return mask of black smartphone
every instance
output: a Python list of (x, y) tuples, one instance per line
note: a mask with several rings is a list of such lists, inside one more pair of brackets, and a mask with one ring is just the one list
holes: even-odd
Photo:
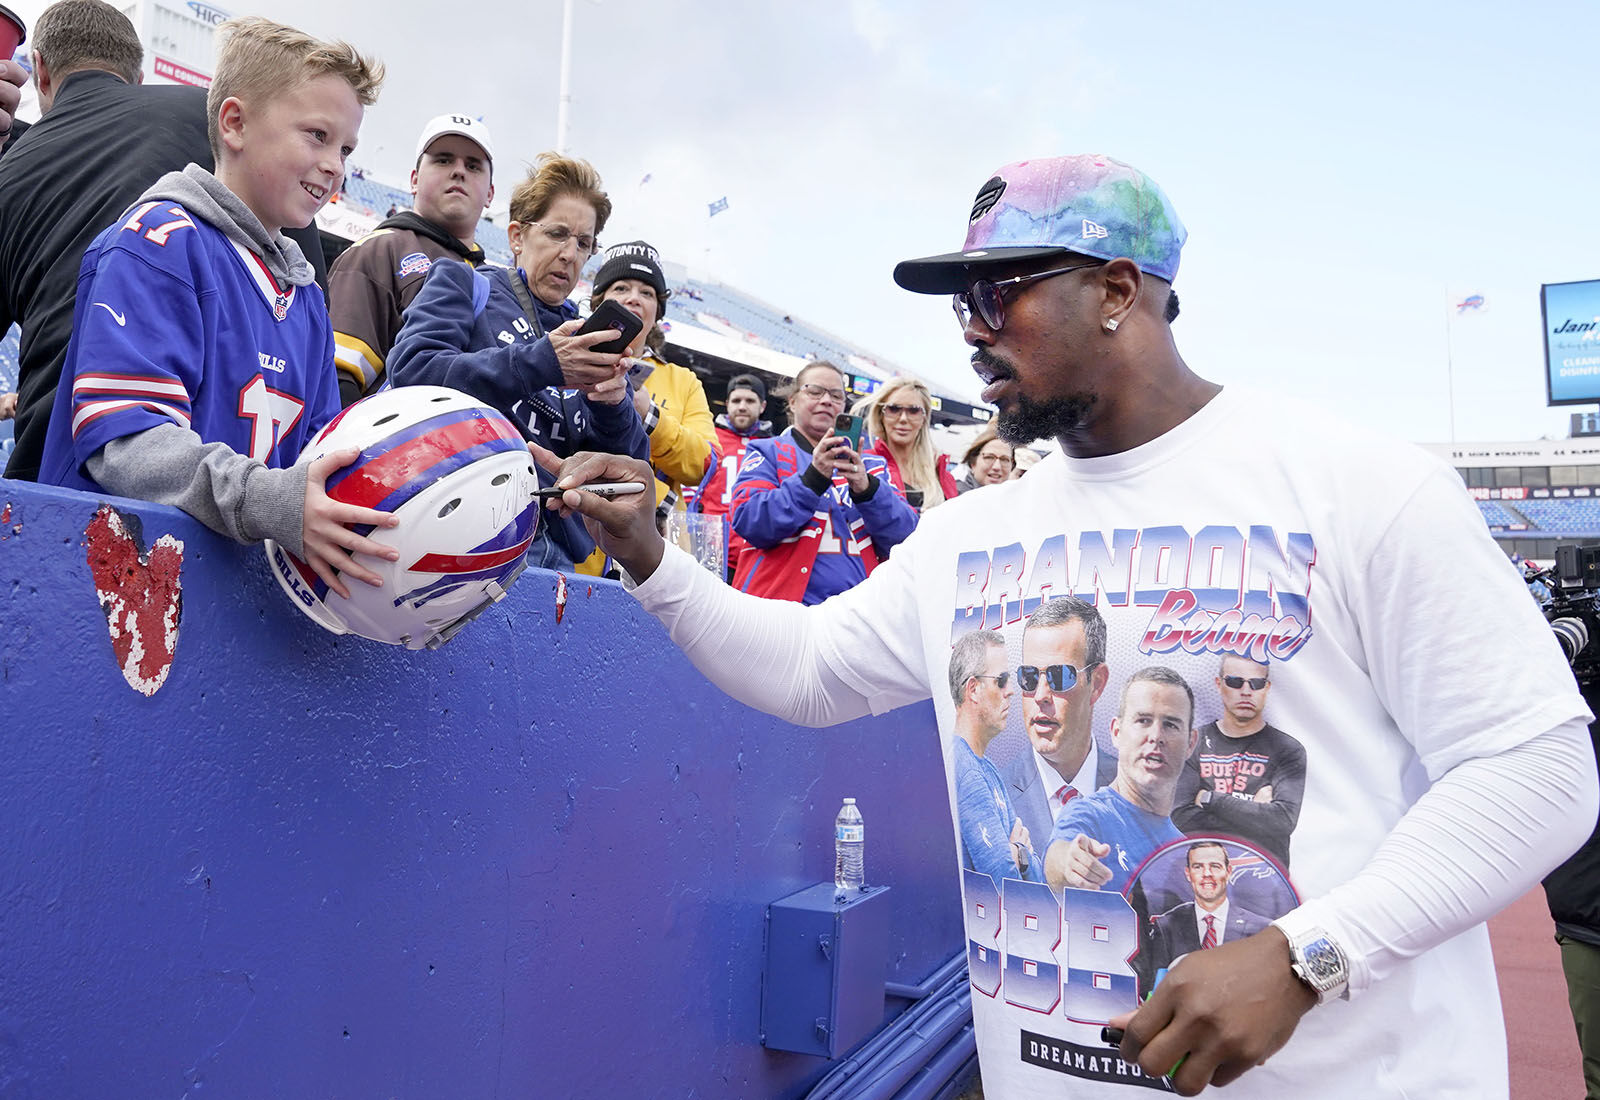
[(624, 352), (643, 327), (642, 321), (615, 300), (606, 300), (601, 303), (577, 331), (576, 335), (582, 335), (610, 329), (616, 330), (619, 334), (616, 339), (599, 343), (592, 346), (591, 350), (611, 354)]
[(862, 417), (846, 414), (841, 414), (837, 416), (834, 428), (836, 435), (844, 436), (848, 441), (851, 449), (859, 452), (861, 445), (861, 436), (864, 424)]

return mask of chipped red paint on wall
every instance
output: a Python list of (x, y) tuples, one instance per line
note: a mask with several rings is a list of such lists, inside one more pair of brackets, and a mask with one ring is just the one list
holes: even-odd
[(567, 602), (567, 584), (564, 575), (558, 572), (556, 576), (557, 583), (556, 602), (556, 623), (560, 624), (564, 615)]
[[(158, 539), (148, 555), (144, 554), (138, 538), (120, 512), (103, 504), (85, 531), (87, 560), (102, 610), (105, 614), (115, 659), (128, 685), (149, 697), (164, 684), (173, 662), (181, 610), (181, 572), (184, 544), (169, 533)], [(137, 516), (132, 525), (139, 530)]]

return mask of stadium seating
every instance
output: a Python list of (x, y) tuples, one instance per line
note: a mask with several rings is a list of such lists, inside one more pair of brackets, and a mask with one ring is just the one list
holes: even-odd
[(367, 179), (350, 176), (346, 180), (339, 197), (340, 204), (348, 205), (380, 218), (385, 216), (391, 205), (397, 205), (403, 208), (409, 205), (411, 196)]
[[(783, 310), (718, 283), (691, 278), (679, 267), (667, 264), (668, 278), (672, 293), (665, 319), (695, 325), (757, 346), (806, 359), (825, 358), (844, 366), (853, 373), (886, 379), (898, 371), (894, 364), (880, 363), (872, 354), (822, 329), (788, 315)], [(393, 207), (410, 209), (410, 193), (364, 175), (347, 177), (341, 201), (381, 219)], [(506, 231), (502, 226), (483, 218), (478, 224), (476, 237), (489, 262), (509, 267), (513, 260)], [(582, 277), (587, 283), (599, 269), (598, 256), (589, 262)], [(575, 298), (587, 299), (587, 285), (579, 285)]]
[[(789, 318), (776, 308), (713, 283), (690, 279), (674, 288), (674, 297), (669, 300), (667, 317), (718, 330), (717, 321), (740, 335), (751, 343), (804, 358), (826, 358), (842, 363), (851, 355), (862, 357), (862, 353), (837, 337), (802, 321)], [(862, 371), (885, 377), (893, 371)]]
[(1528, 519), (1530, 526), (1541, 532), (1571, 538), (1600, 538), (1600, 500), (1592, 499), (1565, 499), (1525, 500), (1516, 502), (1515, 509)]
[(481, 219), (476, 230), (476, 241), (484, 250), (488, 261), (496, 265), (509, 267), (512, 263), (512, 255), (506, 230), (500, 226), (485, 219)]
[[(894, 364), (881, 362), (868, 351), (818, 327), (793, 317), (776, 307), (720, 283), (689, 277), (681, 266), (669, 262), (664, 265), (671, 294), (664, 319), (696, 326), (756, 346), (806, 359), (823, 358), (838, 364), (854, 374), (886, 379), (900, 370)], [(600, 267), (598, 256), (586, 266), (575, 298), (587, 300), (588, 286)], [(480, 243), (490, 252), (484, 229), (489, 223), (480, 223)]]
[(1499, 501), (1481, 500), (1476, 502), (1479, 510), (1487, 524), (1492, 528), (1513, 528), (1521, 529), (1528, 526), (1524, 521), (1516, 516)]

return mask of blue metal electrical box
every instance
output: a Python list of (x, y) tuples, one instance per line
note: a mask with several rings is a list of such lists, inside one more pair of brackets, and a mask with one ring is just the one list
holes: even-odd
[(890, 925), (888, 887), (866, 887), (837, 898), (834, 884), (824, 882), (771, 904), (767, 909), (761, 1016), (761, 1041), (767, 1048), (837, 1058), (876, 1031), (883, 1022)]

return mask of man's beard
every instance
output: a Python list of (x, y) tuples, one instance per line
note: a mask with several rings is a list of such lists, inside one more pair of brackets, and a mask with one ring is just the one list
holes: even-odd
[(1071, 433), (1080, 427), (1096, 402), (1095, 395), (1081, 394), (1053, 398), (1039, 403), (1018, 393), (1013, 409), (999, 411), (996, 421), (996, 427), (999, 438), (1014, 445), (1027, 446), (1040, 439), (1055, 439)]
[[(1043, 402), (1034, 401), (1018, 392), (1015, 398), (1015, 407), (1010, 411), (999, 411), (995, 423), (998, 438), (1014, 445), (1027, 446), (1040, 439), (1053, 439), (1066, 435), (1080, 427), (1097, 400), (1093, 394), (1081, 394), (1052, 398)], [(1002, 378), (1016, 379), (1017, 373), (1011, 363), (986, 347), (980, 347), (972, 356), (973, 365), (981, 380), (988, 382)]]

